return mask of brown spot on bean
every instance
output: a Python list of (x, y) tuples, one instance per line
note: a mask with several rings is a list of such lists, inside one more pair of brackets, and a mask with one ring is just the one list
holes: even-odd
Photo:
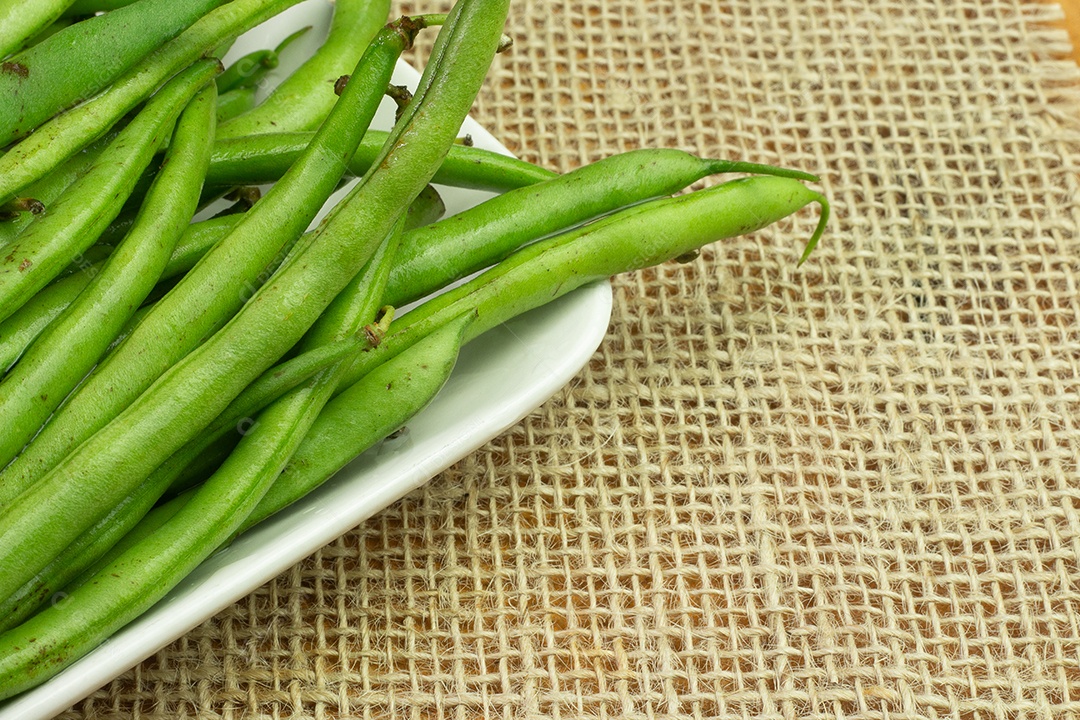
[(28, 258), (24, 258), (22, 262), (20, 263), (19, 268), (19, 272), (24, 272), (29, 269), (33, 265), (32, 261)]
[(7, 61), (0, 64), (0, 71), (15, 75), (20, 78), (25, 79), (29, 77), (29, 68), (23, 64), (18, 62)]

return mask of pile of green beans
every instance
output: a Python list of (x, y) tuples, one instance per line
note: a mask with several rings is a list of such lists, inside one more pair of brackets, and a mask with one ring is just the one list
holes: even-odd
[[(329, 36), (311, 57), (258, 104), (269, 70), (306, 29), (224, 66), (219, 60), (235, 37), (299, 0), (44, 0), (21, 14), (28, 3), (0, 2), (0, 117), (0, 277), (0, 596), (0, 701), (43, 683), (148, 609), (210, 554), (246, 529), (298, 500), (421, 411), (444, 385), (464, 344), (497, 325), (591, 282), (692, 254), (708, 243), (761, 229), (814, 203), (821, 206), (820, 222), (797, 262), (804, 263), (824, 231), (829, 207), (810, 173), (748, 162), (704, 159), (675, 149), (639, 149), (561, 174), (455, 141), (495, 55), (509, 47), (503, 32), (511, 0), (458, 0), (448, 14), (387, 19), (388, 0), (337, 0)], [(439, 29), (430, 58), (411, 97), (388, 85), (398, 57), (428, 27)], [(433, 183), (502, 193), (449, 218)], [(370, 130), (376, 108), (389, 92), (400, 105), (392, 130)], [(194, 221), (201, 207), (223, 195), (243, 200), (208, 220)], [(355, 184), (314, 228), (309, 227), (331, 194), (350, 177)], [(723, 173), (750, 175), (686, 194), (679, 193), (704, 178)]]

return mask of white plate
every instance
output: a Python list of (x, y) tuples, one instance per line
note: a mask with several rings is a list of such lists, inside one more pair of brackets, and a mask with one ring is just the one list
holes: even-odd
[[(42, 686), (0, 704), (0, 720), (26, 720), (52, 717), (396, 500), (516, 423), (566, 384), (588, 360), (605, 334), (611, 311), (611, 287), (606, 282), (590, 285), (490, 332), (466, 346), (446, 387), (433, 403), (409, 423), (406, 435), (368, 451), (307, 498), (240, 537), (228, 548), (211, 557), (157, 605), (90, 654)], [(282, 77), (319, 44), (326, 33), (331, 5), (325, 0), (310, 0), (293, 8), (240, 38), (225, 61), (256, 49), (273, 46), (295, 28), (314, 24), (314, 29), (296, 43), (278, 71)], [(439, 187), (450, 213), (461, 211), (491, 196), (487, 193)], [(478, 147), (510, 153), (470, 117), (463, 127)], [(402, 62), (395, 73), (395, 83), (415, 86), (420, 74)], [(393, 117), (392, 105), (385, 103), (373, 126), (388, 129)]]

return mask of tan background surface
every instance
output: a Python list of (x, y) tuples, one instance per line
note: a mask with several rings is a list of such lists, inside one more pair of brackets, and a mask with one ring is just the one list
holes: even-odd
[(563, 170), (622, 149), (656, 144), (819, 171), (836, 208), (832, 229), (813, 260), (800, 271), (793, 266), (813, 215), (712, 249), (694, 263), (617, 278), (611, 331), (592, 361), (566, 389), (501, 438), (175, 643), (65, 714), (64, 718), (476, 718), (1047, 718), (1080, 716), (1080, 210), (1077, 193), (1079, 75), (1056, 6), (1015, 0), (642, 0), (518, 0), (511, 20), (518, 47), (499, 64), (476, 108), (476, 116), (521, 156)]

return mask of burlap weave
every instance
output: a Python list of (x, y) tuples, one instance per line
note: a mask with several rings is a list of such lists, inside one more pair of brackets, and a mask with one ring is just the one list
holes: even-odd
[(512, 431), (82, 702), (63, 718), (674, 718), (1080, 718), (1080, 195), (1080, 79), (1054, 6), (1014, 0), (516, 0), (511, 27), (518, 45), (498, 64), (475, 115), (520, 156), (563, 170), (620, 150), (653, 144), (819, 171), (836, 210), (831, 230), (812, 262), (797, 271), (793, 264), (814, 220), (812, 211), (781, 227), (711, 249), (696, 261), (617, 279), (609, 337), (574, 382)]

